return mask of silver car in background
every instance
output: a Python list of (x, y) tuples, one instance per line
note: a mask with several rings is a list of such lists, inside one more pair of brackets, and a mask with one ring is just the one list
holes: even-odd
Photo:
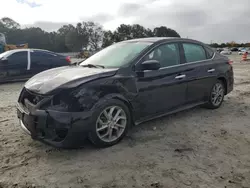
[(233, 52), (228, 49), (225, 49), (219, 53), (223, 54), (221, 55), (231, 55), (232, 53)]

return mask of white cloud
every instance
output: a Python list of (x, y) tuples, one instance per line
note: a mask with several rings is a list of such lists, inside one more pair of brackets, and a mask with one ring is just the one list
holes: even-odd
[(90, 17), (96, 14), (105, 13), (105, 14), (116, 15), (119, 7), (121, 3), (126, 2), (130, 2), (123, 0), (87, 0), (69, 0), (71, 1), (65, 0), (25, 0), (26, 2), (39, 4), (40, 6), (31, 8), (28, 4), (24, 3), (17, 2), (17, 0), (4, 0), (4, 8), (1, 9), (0, 13), (0, 17), (9, 17), (20, 23), (22, 25), (30, 24), (34, 23), (38, 21), (53, 22), (65, 22), (74, 23), (80, 21), (86, 17)]
[[(19, 23), (24, 26), (30, 25), (39, 26), (49, 31), (59, 28), (61, 24), (70, 23), (76, 23), (82, 21), (89, 21), (89, 19), (99, 22), (103, 25), (105, 29), (114, 29), (119, 25), (123, 23), (128, 24), (137, 23), (150, 28), (163, 25), (174, 29), (184, 37), (188, 36), (200, 40), (208, 42), (211, 40), (215, 41), (224, 42), (232, 40), (241, 41), (249, 41), (249, 37), (250, 23), (249, 19), (244, 19), (250, 17), (250, 0), (241, 0), (241, 2), (233, 0), (216, 0), (190, 0), (186, 1), (182, 0), (97, 0), (0, 0), (4, 7), (0, 11), (0, 17), (10, 17)], [(41, 5), (32, 8), (31, 3)]]

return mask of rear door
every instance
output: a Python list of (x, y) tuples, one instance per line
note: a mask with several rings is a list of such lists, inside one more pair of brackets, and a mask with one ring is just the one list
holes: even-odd
[(66, 62), (66, 57), (62, 56), (58, 54), (47, 51), (32, 50), (30, 53), (31, 55), (31, 71), (35, 74), (49, 69), (68, 65), (67, 60)]
[(28, 51), (22, 51), (18, 52), (15, 52), (10, 55), (6, 57), (6, 63), (2, 64), (2, 68), (7, 72), (6, 79), (7, 80), (16, 80), (26, 78), (28, 78)]
[(31, 72), (34, 74), (36, 74), (49, 69), (53, 68), (53, 56), (45, 52), (37, 50), (33, 50), (30, 52), (31, 60)]
[(187, 77), (188, 86), (187, 95), (187, 102), (190, 103), (197, 103), (201, 102), (206, 101), (212, 87), (217, 77), (216, 62), (213, 60), (214, 54), (213, 50), (209, 48), (203, 46), (203, 45), (196, 43), (183, 42), (182, 44), (182, 48), (186, 66), (190, 69), (189, 70), (186, 75)]
[(70, 64), (67, 60), (67, 57), (66, 57), (62, 55), (50, 52), (50, 53), (53, 57), (52, 58), (52, 67), (54, 68), (62, 66), (68, 66)]

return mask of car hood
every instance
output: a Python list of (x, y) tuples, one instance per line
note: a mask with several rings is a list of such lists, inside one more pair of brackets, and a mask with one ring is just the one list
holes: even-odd
[(112, 76), (116, 73), (117, 69), (110, 69), (94, 68), (90, 68), (78, 66), (64, 66), (66, 67), (61, 67), (48, 70), (40, 73), (34, 76), (28, 80), (25, 84), (25, 88), (26, 88), (31, 91), (40, 94), (46, 94), (53, 91), (54, 90), (60, 88), (66, 88), (75, 87), (81, 84), (100, 78)]

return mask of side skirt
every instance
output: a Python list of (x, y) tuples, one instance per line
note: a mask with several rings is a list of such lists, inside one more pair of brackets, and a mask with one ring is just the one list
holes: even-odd
[(207, 103), (205, 102), (198, 102), (200, 103), (189, 104), (191, 105), (186, 105), (184, 106), (171, 111), (165, 112), (167, 113), (160, 114), (153, 116), (147, 117), (139, 120), (135, 122), (135, 125), (138, 125), (145, 122), (155, 119), (166, 116), (172, 114), (182, 111), (193, 108), (197, 106), (199, 106)]

